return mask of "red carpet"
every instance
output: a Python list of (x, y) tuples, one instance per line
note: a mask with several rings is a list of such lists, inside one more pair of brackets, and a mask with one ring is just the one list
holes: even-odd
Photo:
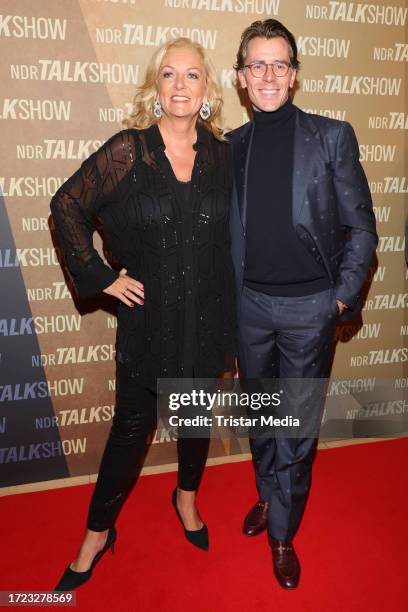
[[(408, 610), (406, 569), (407, 527), (406, 509), (408, 500), (407, 463), (408, 440), (402, 439), (320, 451), (315, 462), (313, 487), (303, 522), (295, 543), (302, 565), (301, 584), (297, 590), (288, 592), (281, 589), (273, 577), (270, 551), (264, 534), (252, 539), (241, 535), (242, 517), (256, 499), (252, 466), (246, 462), (207, 468), (199, 498), (200, 509), (209, 527), (211, 551), (206, 553), (196, 550), (185, 540), (170, 503), (170, 496), (175, 480), (175, 473), (141, 478), (118, 520), (118, 540), (114, 558), (107, 554), (97, 567), (92, 580), (77, 592), (77, 610), (150, 611), (178, 612), (182, 611), (245, 612), (271, 610), (306, 612), (348, 611), (395, 612)], [(52, 588), (76, 551), (92, 486), (83, 486), (1, 498), (3, 532), (0, 577), (0, 590), (39, 590)]]

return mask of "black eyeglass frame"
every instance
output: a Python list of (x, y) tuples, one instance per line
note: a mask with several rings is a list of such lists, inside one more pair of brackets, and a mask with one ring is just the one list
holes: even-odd
[[(264, 77), (267, 72), (268, 66), (272, 66), (272, 70), (274, 74), (277, 78), (282, 78), (286, 76), (291, 68), (294, 68), (292, 64), (285, 61), (276, 61), (271, 63), (267, 63), (262, 61), (254, 62), (244, 65), (242, 69), (248, 68), (254, 78), (260, 78)], [(284, 74), (276, 74), (275, 69), (276, 64), (283, 64), (288, 68)], [(264, 66), (264, 72), (260, 75), (255, 75), (251, 69), (256, 65), (260, 65)]]

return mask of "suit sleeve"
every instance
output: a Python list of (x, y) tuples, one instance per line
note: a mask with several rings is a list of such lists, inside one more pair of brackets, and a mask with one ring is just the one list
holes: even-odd
[(123, 131), (112, 137), (96, 152), (83, 162), (81, 166), (60, 188), (53, 197), (50, 205), (56, 233), (64, 254), (66, 264), (80, 297), (84, 298), (100, 292), (114, 282), (119, 274), (104, 262), (93, 245), (93, 234), (96, 228), (96, 219), (101, 208), (111, 200), (119, 184), (129, 171), (134, 161), (134, 142), (129, 131)]
[(371, 196), (366, 176), (359, 160), (359, 150), (357, 140), (353, 129), (350, 124), (344, 122), (339, 132), (336, 150), (336, 155), (334, 167), (334, 184), (336, 193), (339, 218), (346, 231), (347, 239), (336, 284), (336, 298), (348, 305), (351, 310), (355, 307), (360, 297), (359, 293), (364, 283), (378, 240)]

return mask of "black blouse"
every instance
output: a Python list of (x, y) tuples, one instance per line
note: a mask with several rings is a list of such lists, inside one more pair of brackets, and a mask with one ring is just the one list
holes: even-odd
[(197, 334), (195, 322), (194, 301), (194, 286), (192, 274), (193, 266), (193, 217), (190, 198), (191, 190), (191, 182), (177, 181), (176, 188), (181, 206), (181, 213), (184, 241), (183, 240), (184, 282), (185, 316), (184, 325), (184, 346), (182, 359), (183, 377), (193, 378), (195, 376), (194, 369), (197, 347)]
[[(128, 129), (114, 135), (95, 153), (88, 158), (74, 175), (64, 183), (52, 199), (51, 210), (58, 237), (65, 255), (67, 265), (80, 296), (85, 297), (100, 292), (117, 278), (118, 273), (105, 264), (93, 246), (92, 236), (98, 220), (102, 225), (107, 245), (120, 266), (126, 268), (128, 275), (143, 283), (145, 292), (144, 305), (131, 307), (118, 303), (117, 356), (141, 382), (155, 386), (155, 378), (185, 376), (212, 377), (233, 368), (236, 350), (235, 334), (234, 279), (230, 252), (229, 219), (231, 177), (229, 145), (219, 142), (202, 126), (197, 127), (196, 155), (188, 197), (183, 192), (186, 188), (177, 181), (164, 151), (165, 145), (156, 125), (145, 130)], [(186, 346), (191, 348), (186, 357)]]

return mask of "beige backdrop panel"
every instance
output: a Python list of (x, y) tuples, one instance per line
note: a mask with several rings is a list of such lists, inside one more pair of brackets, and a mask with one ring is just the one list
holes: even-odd
[[(2, 168), (0, 183), (17, 248), (25, 250), (20, 262), (42, 354), (32, 356), (33, 368), (43, 363), (50, 385), (50, 392), (71, 476), (95, 473), (112, 417), (114, 402), (114, 353), (115, 331), (114, 305), (107, 299), (80, 303), (69, 293), (49, 226), (49, 200), (60, 184), (77, 169), (82, 161), (122, 126), (121, 122), (130, 107), (136, 85), (141, 83), (147, 62), (157, 45), (170, 38), (186, 34), (207, 47), (220, 75), (224, 90), (226, 124), (233, 129), (248, 119), (235, 91), (233, 65), (241, 31), (254, 20), (273, 17), (283, 21), (298, 37), (301, 64), (294, 102), (305, 110), (352, 122), (360, 142), (361, 156), (372, 190), (380, 237), (377, 262), (370, 274), (372, 281), (362, 319), (339, 327), (333, 376), (345, 378), (399, 378), (406, 384), (407, 289), (404, 256), (403, 222), (406, 214), (406, 139), (408, 120), (405, 95), (408, 48), (406, 36), (407, 6), (402, 0), (385, 3), (322, 2), (309, 3), (304, 0), (126, 0), (62, 0), (56, 1), (2, 0), (0, 30), (2, 61), (0, 68), (2, 87), (0, 105)], [(171, 432), (158, 432), (148, 455), (146, 465), (159, 466), (175, 462), (175, 447)], [(247, 452), (247, 444), (222, 440), (212, 444), (212, 457)], [(39, 409), (38, 428), (42, 416)]]

